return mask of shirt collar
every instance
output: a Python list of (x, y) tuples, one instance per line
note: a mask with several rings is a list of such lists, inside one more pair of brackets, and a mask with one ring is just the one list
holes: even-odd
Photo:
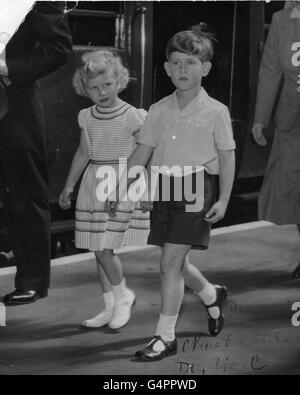
[(293, 9), (290, 16), (291, 19), (295, 19), (299, 18), (300, 20), (300, 10), (297, 9), (299, 8), (293, 7)]
[[(184, 114), (192, 112), (196, 110), (204, 104), (207, 103), (209, 97), (206, 91), (202, 86), (201, 89), (197, 97), (191, 101), (189, 105), (186, 107), (184, 109), (181, 113)], [(177, 91), (175, 91), (172, 96), (172, 98), (173, 106), (180, 111), (179, 108), (177, 98)]]

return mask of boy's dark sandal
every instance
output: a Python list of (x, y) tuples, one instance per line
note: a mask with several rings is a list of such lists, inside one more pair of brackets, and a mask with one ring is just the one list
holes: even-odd
[[(160, 336), (155, 336), (145, 349), (140, 351), (136, 352), (135, 357), (136, 360), (145, 362), (162, 360), (163, 359), (170, 356), (175, 355), (177, 352), (177, 341), (176, 337), (173, 341), (168, 342), (164, 341)], [(154, 352), (153, 347), (158, 341), (160, 341), (164, 344), (165, 348), (164, 350), (160, 351), (155, 351)]]
[[(225, 321), (223, 313), (223, 306), (225, 301), (227, 297), (228, 291), (226, 287), (224, 286), (215, 285), (214, 287), (215, 287), (217, 295), (217, 299), (216, 300), (213, 304), (209, 305), (204, 305), (206, 309), (209, 316), (208, 324), (209, 332), (212, 336), (216, 336), (220, 333), (223, 328)], [(220, 311), (220, 313), (219, 318), (215, 319), (212, 317), (210, 315), (209, 309), (214, 307), (218, 307)]]
[(41, 292), (35, 291), (21, 291), (16, 289), (16, 290), (4, 296), (2, 300), (2, 303), (7, 306), (12, 306), (28, 304), (36, 302), (37, 300), (46, 296), (47, 295), (43, 295)]

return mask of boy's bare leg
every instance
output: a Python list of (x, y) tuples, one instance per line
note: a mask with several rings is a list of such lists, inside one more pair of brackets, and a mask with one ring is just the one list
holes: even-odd
[[(184, 271), (184, 275), (185, 285), (189, 288), (196, 294), (200, 297), (204, 304), (208, 306), (216, 302), (217, 294), (215, 286), (210, 283), (202, 274), (190, 261), (188, 255), (185, 260)], [(221, 313), (219, 307), (212, 307), (209, 312), (210, 316), (215, 319), (219, 318)]]
[(157, 324), (155, 336), (147, 346), (143, 350), (136, 352), (135, 357), (141, 361), (158, 360), (177, 353), (177, 341), (175, 335), (175, 328), (184, 293), (184, 289), (183, 268), (186, 257), (191, 247), (186, 245), (181, 245), (166, 243), (163, 248), (160, 262), (161, 282), (161, 310), (158, 323)]
[(165, 315), (178, 315), (181, 305), (184, 293), (184, 285), (183, 270), (185, 259), (191, 247), (186, 245), (181, 245), (166, 243), (162, 251), (160, 266), (161, 274), (161, 293), (162, 297), (161, 304), (161, 313)]
[(195, 294), (199, 296), (205, 305), (208, 313), (209, 321), (209, 331), (212, 336), (218, 335), (222, 329), (224, 325), (223, 305), (226, 299), (227, 295), (227, 291), (226, 287), (218, 285), (214, 285), (209, 282), (195, 266), (190, 263), (188, 255), (185, 260), (184, 271), (184, 277), (186, 286), (193, 290)]
[(163, 248), (160, 262), (161, 288), (161, 307), (159, 319), (156, 329), (156, 336), (160, 336), (164, 343), (158, 341), (154, 346), (154, 352), (160, 352), (164, 350), (167, 343), (175, 341), (175, 328), (184, 293), (184, 289), (183, 268), (186, 256), (191, 247), (189, 246), (166, 243)]
[(209, 283), (208, 281), (196, 267), (192, 264), (191, 263), (188, 255), (187, 255), (184, 266), (184, 270), (183, 272), (185, 283), (186, 286), (196, 293), (203, 291), (205, 288)]

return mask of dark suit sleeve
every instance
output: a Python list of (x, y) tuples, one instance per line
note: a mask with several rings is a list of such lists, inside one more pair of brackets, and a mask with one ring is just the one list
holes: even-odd
[(255, 118), (255, 122), (263, 123), (266, 126), (268, 126), (279, 88), (282, 78), (282, 72), (279, 59), (279, 35), (277, 17), (278, 19), (278, 14), (274, 14), (264, 51), (259, 73), (259, 80), (256, 104)]
[(36, 42), (36, 44), (27, 56), (15, 56), (7, 59), (7, 64), (10, 80), (14, 83), (26, 83), (31, 82), (45, 76), (53, 71), (57, 69), (67, 61), (72, 50), (72, 41), (66, 18), (61, 8), (50, 2), (37, 2), (34, 8), (27, 16), (24, 22), (29, 24), (29, 30)]

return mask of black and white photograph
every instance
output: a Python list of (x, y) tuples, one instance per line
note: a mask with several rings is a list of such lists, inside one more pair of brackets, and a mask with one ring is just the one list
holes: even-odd
[(95, 390), (100, 391), (200, 391), (200, 376), (265, 375), (300, 375), (300, 1), (255, 0), (65, 1), (0, 0), (0, 375), (97, 376)]

